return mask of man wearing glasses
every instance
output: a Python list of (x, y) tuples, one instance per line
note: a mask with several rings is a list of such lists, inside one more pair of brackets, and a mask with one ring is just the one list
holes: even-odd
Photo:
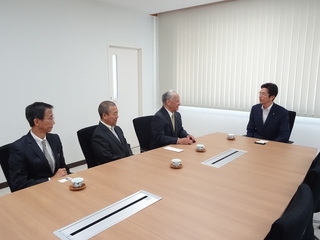
[(274, 103), (274, 99), (275, 99), (278, 93), (278, 88), (276, 84), (270, 83), (266, 83), (261, 85), (261, 89), (259, 93), (259, 99), (260, 103), (253, 106), (250, 113), (249, 121), (247, 127), (247, 136), (257, 138), (276, 141), (281, 142), (288, 142), (290, 134), (289, 121), (288, 111), (281, 106)]
[(31, 128), (29, 132), (18, 140), (13, 143), (10, 150), (9, 166), (10, 174), (10, 180), (12, 185), (13, 191), (15, 191), (57, 178), (67, 175), (69, 171), (66, 165), (63, 153), (61, 141), (58, 135), (50, 133), (55, 123), (52, 110), (53, 106), (49, 104), (41, 102), (36, 102), (26, 107), (25, 114)]

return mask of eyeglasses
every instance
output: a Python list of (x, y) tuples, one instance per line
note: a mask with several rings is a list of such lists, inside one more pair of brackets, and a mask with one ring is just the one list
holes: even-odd
[(263, 97), (270, 95), (268, 93), (264, 92), (258, 92), (259, 96), (265, 96)]
[(52, 121), (56, 118), (53, 116), (50, 117), (41, 119), (42, 120), (47, 120)]

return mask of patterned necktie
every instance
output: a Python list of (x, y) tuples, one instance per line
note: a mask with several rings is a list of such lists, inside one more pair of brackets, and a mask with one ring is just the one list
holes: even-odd
[(173, 128), (174, 132), (175, 130), (175, 123), (174, 112), (171, 116), (171, 120)]
[(46, 140), (43, 140), (42, 143), (43, 148), (43, 152), (46, 158), (47, 159), (51, 169), (52, 173), (54, 172), (55, 166), (54, 166), (55, 164), (49, 153), (47, 149), (46, 142)]

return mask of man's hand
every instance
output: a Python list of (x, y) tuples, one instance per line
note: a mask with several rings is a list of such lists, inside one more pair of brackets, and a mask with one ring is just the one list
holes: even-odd
[(195, 137), (191, 135), (189, 135), (186, 137), (194, 143), (196, 142)]
[(62, 168), (58, 169), (58, 170), (55, 174), (55, 175), (50, 178), (59, 178), (67, 175), (67, 170), (65, 168)]
[(190, 145), (194, 142), (192, 140), (187, 137), (183, 138), (178, 138), (177, 143), (177, 144), (186, 145)]

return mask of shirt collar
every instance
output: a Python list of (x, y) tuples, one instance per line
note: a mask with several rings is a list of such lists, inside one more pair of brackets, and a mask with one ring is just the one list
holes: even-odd
[(46, 138), (46, 137), (43, 139), (40, 138), (33, 133), (31, 129), (30, 132), (31, 135), (39, 146), (42, 146), (42, 141), (47, 139)]
[(111, 128), (115, 126), (111, 126), (107, 124), (102, 121), (99, 121), (110, 130), (113, 129)]
[(273, 105), (273, 102), (269, 107), (265, 109), (265, 107), (264, 109), (262, 104), (261, 108), (262, 110), (266, 110), (269, 111)]
[(173, 113), (170, 111), (165, 107), (165, 108), (168, 113), (171, 119), (171, 116), (175, 113)]

